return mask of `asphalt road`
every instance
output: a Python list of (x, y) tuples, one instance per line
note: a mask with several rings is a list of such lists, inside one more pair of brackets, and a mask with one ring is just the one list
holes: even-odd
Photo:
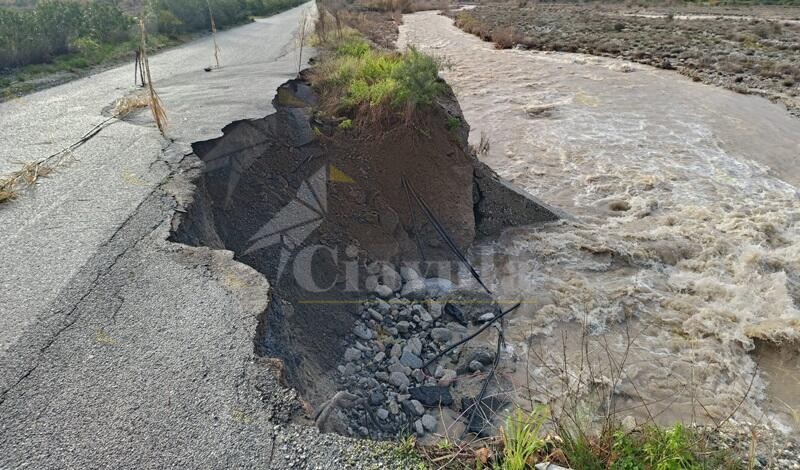
[[(71, 155), (70, 163), (10, 204), (0, 206), (0, 340), (0, 468), (352, 468), (393, 467), (384, 447), (319, 434), (312, 428), (282, 422), (297, 403), (294, 392), (281, 386), (252, 352), (257, 317), (267, 304), (268, 284), (257, 272), (231, 260), (231, 253), (167, 243), (172, 214), (191, 198), (191, 174), (198, 171), (195, 157), (188, 157), (190, 142), (217, 137), (228, 122), (269, 114), (276, 86), (295, 75), (298, 65), (295, 41), (300, 15), (310, 4), (218, 34), (222, 69), (204, 73), (214, 58), (209, 37), (151, 57), (152, 77), (169, 113), (168, 139), (162, 138), (145, 112), (128, 121), (114, 122)], [(67, 146), (109, 115), (107, 109), (117, 97), (133, 92), (133, 66), (123, 66), (0, 105), (0, 174), (17, 168), (19, 162), (37, 160)]]

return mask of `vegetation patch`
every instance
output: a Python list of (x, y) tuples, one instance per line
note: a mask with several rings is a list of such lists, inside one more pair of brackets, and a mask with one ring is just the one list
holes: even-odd
[(419, 106), (430, 105), (436, 97), (446, 91), (446, 85), (438, 76), (438, 64), (433, 58), (411, 49), (404, 53), (377, 50), (358, 34), (350, 32), (345, 38), (330, 45), (319, 64), (313, 71), (311, 77), (312, 84), (321, 95), (324, 112), (331, 115), (353, 115), (358, 112), (358, 117), (370, 116), (375, 117), (398, 111), (411, 112)]
[(745, 462), (729, 449), (720, 450), (712, 446), (714, 430), (690, 429), (681, 424), (665, 427), (652, 425), (626, 430), (618, 423), (594, 434), (584, 426), (563, 427), (556, 419), (551, 419), (546, 405), (542, 405), (529, 412), (518, 409), (507, 418), (499, 439), (468, 444), (455, 444), (447, 440), (433, 446), (424, 446), (405, 440), (400, 441), (398, 449), (404, 456), (412, 453), (411, 446), (430, 464), (430, 468), (517, 470), (533, 469), (539, 464), (548, 462), (572, 469), (589, 470), (668, 470), (739, 469), (752, 468), (753, 462)]

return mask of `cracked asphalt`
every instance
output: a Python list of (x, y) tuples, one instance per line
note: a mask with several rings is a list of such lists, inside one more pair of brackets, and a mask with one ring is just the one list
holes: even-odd
[[(389, 446), (319, 434), (315, 429), (286, 421), (299, 402), (295, 392), (282, 386), (269, 371), (268, 362), (253, 356), (253, 342), (258, 316), (267, 305), (269, 285), (259, 273), (232, 260), (232, 253), (184, 246), (167, 242), (173, 212), (182, 209), (191, 197), (191, 179), (201, 169), (190, 148), (191, 142), (217, 137), (225, 125), (237, 119), (262, 117), (273, 111), (270, 102), (278, 85), (296, 74), (298, 63), (295, 45), (296, 28), (307, 5), (218, 34), (223, 68), (207, 73), (202, 70), (214, 60), (210, 37), (152, 56), (150, 69), (169, 116), (168, 139), (161, 137), (145, 112), (110, 125), (72, 154), (68, 164), (0, 210), (0, 377), (0, 469), (38, 468), (405, 468)], [(108, 116), (108, 108), (115, 99), (133, 92), (133, 66), (123, 66), (0, 105), (0, 174), (63, 149)]]

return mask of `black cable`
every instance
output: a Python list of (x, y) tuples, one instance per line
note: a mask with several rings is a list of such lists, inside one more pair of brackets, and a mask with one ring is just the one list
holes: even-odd
[(467, 259), (461, 252), (447, 233), (443, 226), (438, 222), (434, 213), (421, 197), (417, 194), (410, 182), (403, 176), (401, 181), (414, 198), (417, 203), (423, 210), (437, 232), (450, 249), (468, 268), (471, 274), (486, 292), (490, 294), (492, 293), (485, 285), (477, 272)]
[[(483, 385), (475, 403), (473, 403), (473, 407), (467, 426), (462, 434), (462, 436), (470, 431), (474, 432), (473, 421), (477, 412), (482, 411), (483, 405), (483, 401), (486, 391), (499, 363), (499, 359), (502, 345), (504, 341), (504, 336), (501, 328), (497, 327), (498, 337), (495, 357), (491, 368)], [(489, 420), (487, 416), (483, 416), (485, 422)], [(481, 429), (475, 434), (480, 434), (483, 430), (483, 426)]]
[(426, 368), (435, 361), (455, 348), (463, 344), (477, 336), (491, 326), (495, 322), (518, 308), (522, 303), (517, 303), (506, 311), (502, 312), (497, 316), (484, 325), (474, 333), (468, 336), (445, 349), (428, 361), (421, 367), (424, 369)]

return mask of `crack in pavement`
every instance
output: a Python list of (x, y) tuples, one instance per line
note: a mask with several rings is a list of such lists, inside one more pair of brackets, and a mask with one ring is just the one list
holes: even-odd
[[(151, 234), (165, 221), (159, 220), (150, 225), (148, 230), (143, 233), (132, 243), (125, 246), (121, 252), (117, 253), (104, 269), (96, 274), (87, 287), (85, 292), (75, 302), (67, 313), (63, 314), (63, 319), (68, 321), (52, 335), (44, 346), (40, 347), (35, 364), (25, 372), (10, 386), (0, 392), (0, 406), (5, 402), (6, 395), (28, 378), (39, 366), (42, 358), (50, 347), (59, 339), (60, 335), (73, 326), (80, 316), (74, 314), (85, 300), (94, 293), (99, 281), (113, 270), (119, 260), (135, 247), (145, 238)], [(132, 219), (139, 214), (139, 210), (155, 193), (163, 191), (161, 186), (165, 181), (161, 181), (140, 203), (136, 208), (113, 233), (106, 242), (100, 245), (98, 253), (102, 253), (103, 249), (111, 245)], [(175, 175), (171, 173), (164, 180), (171, 178)], [(63, 310), (54, 313), (58, 316)]]

